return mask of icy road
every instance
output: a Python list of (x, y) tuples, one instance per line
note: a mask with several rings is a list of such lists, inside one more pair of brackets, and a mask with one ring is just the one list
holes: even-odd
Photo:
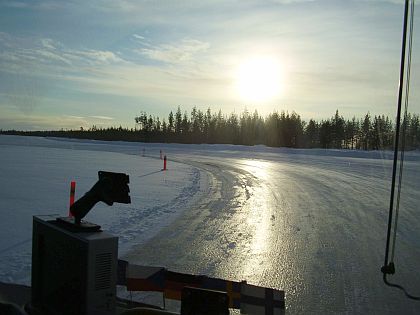
[[(17, 235), (14, 241), (3, 239), (0, 243), (0, 281), (18, 281), (29, 271), (30, 239), (27, 232), (11, 228), (10, 223), (18, 224), (19, 217), (10, 219), (9, 209), (18, 210), (13, 200), (21, 207), (25, 206), (11, 187), (19, 185), (27, 190), (32, 187), (27, 183), (36, 180), (36, 187), (51, 192), (57, 191), (55, 198), (51, 197), (49, 208), (60, 207), (59, 199), (68, 200), (67, 181), (59, 190), (54, 187), (66, 174), (74, 172), (87, 182), (85, 173), (95, 173), (98, 167), (106, 167), (110, 170), (130, 172), (133, 205), (126, 207), (122, 206), (117, 210), (104, 206), (92, 212), (90, 219), (119, 235), (122, 257), (134, 263), (164, 266), (171, 270), (227, 278), (285, 290), (287, 314), (420, 314), (420, 303), (407, 300), (400, 292), (384, 286), (380, 269), (383, 263), (390, 185), (391, 162), (389, 153), (377, 152), (273, 149), (262, 147), (250, 147), (219, 145), (180, 145), (117, 143), (44, 139), (29, 140), (16, 137), (0, 137), (2, 154), (0, 170), (10, 178), (1, 180), (1, 238), (6, 237), (6, 232)], [(397, 274), (391, 279), (404, 285), (414, 294), (420, 295), (420, 222), (418, 210), (420, 177), (420, 153), (412, 152), (407, 154), (401, 199), (401, 209), (396, 258)], [(168, 172), (160, 172), (159, 150), (168, 155)], [(29, 167), (26, 173), (9, 167), (21, 162), (19, 168)], [(93, 177), (86, 183), (79, 190), (86, 190), (91, 184)], [(50, 159), (48, 165), (39, 162), (46, 156)], [(30, 224), (28, 212), (22, 221)], [(29, 200), (36, 199), (35, 193), (30, 193)], [(31, 167), (31, 163), (38, 163), (35, 171)], [(15, 270), (15, 275), (10, 277), (10, 270)], [(35, 205), (39, 208), (43, 204), (39, 201)], [(19, 153), (19, 159), (12, 158)], [(45, 174), (39, 170), (45, 167)]]
[[(207, 172), (210, 178), (207, 194), (173, 223), (145, 245), (134, 250), (127, 256), (130, 260), (146, 264), (160, 264), (179, 271), (208, 274), (286, 290), (287, 312), (294, 314), (420, 314), (420, 303), (406, 300), (402, 294), (384, 286), (379, 269), (383, 262), (391, 164), (389, 160), (355, 157), (344, 157), (318, 154), (310, 155), (303, 151), (273, 153), (263, 152), (229, 154), (224, 152), (212, 156), (195, 154), (191, 159), (182, 154), (181, 160)], [(401, 241), (398, 262), (410, 270), (400, 280), (412, 290), (420, 293), (420, 274), (416, 269), (420, 260), (420, 223), (417, 204), (420, 199), (419, 188), (419, 162), (408, 162), (406, 166), (407, 180), (404, 195), (408, 197), (402, 208), (409, 213), (400, 222), (404, 231)]]

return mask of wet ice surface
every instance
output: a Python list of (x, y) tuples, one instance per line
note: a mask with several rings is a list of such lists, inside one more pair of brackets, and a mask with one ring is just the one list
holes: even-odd
[[(196, 208), (186, 213), (149, 243), (127, 255), (132, 260), (140, 263), (162, 265), (178, 271), (207, 274), (237, 280), (246, 280), (251, 283), (285, 290), (287, 311), (293, 314), (309, 313), (324, 314), (369, 313), (396, 313), (415, 314), (420, 311), (420, 304), (405, 299), (400, 293), (383, 286), (379, 270), (383, 262), (389, 188), (388, 182), (390, 161), (351, 158), (299, 160), (286, 157), (280, 162), (261, 159), (211, 159), (201, 156), (202, 167), (214, 176), (208, 195)], [(420, 275), (415, 269), (420, 260), (419, 235), (419, 221), (415, 201), (420, 197), (417, 188), (419, 164), (412, 163), (407, 165), (413, 185), (407, 185), (405, 193), (411, 196), (404, 206), (413, 221), (403, 220), (401, 229), (410, 230), (410, 236), (401, 234), (400, 256), (399, 261), (408, 271), (398, 278), (413, 290), (420, 292)]]
[[(262, 147), (211, 146), (113, 143), (69, 141), (48, 141), (40, 148), (49, 147), (60, 152), (65, 150), (56, 147), (71, 149), (77, 152), (85, 150), (94, 157), (100, 151), (124, 152), (130, 154), (138, 154), (140, 145), (146, 148), (146, 154), (156, 156), (162, 147), (171, 161), (186, 172), (173, 177), (174, 182), (165, 186), (162, 177), (154, 181), (142, 179), (135, 184), (138, 196), (131, 206), (117, 211), (103, 206), (104, 212), (95, 209), (92, 221), (110, 220), (103, 225), (122, 237), (123, 257), (135, 263), (163, 266), (172, 270), (247, 281), (251, 283), (285, 290), (287, 312), (293, 314), (309, 313), (320, 314), (397, 314), (419, 314), (420, 304), (405, 299), (401, 293), (383, 285), (380, 269), (383, 263), (389, 194), (391, 164), (389, 153), (310, 150), (271, 149)], [(420, 176), (419, 153), (409, 153), (405, 166), (404, 181), (396, 257), (397, 273), (391, 279), (403, 284), (415, 294), (420, 294), (420, 274), (417, 269), (420, 258), (420, 222), (418, 210)], [(66, 181), (47, 204), (53, 209), (68, 201)], [(48, 177), (37, 185), (51, 192), (51, 180), (60, 186), (61, 178), (54, 179), (54, 166)], [(110, 163), (122, 159), (122, 164), (131, 163), (132, 156), (107, 153)], [(147, 216), (132, 210), (148, 201), (152, 204)], [(163, 224), (166, 209), (172, 209), (173, 219)], [(166, 194), (154, 195), (156, 189), (164, 189)], [(130, 166), (126, 171), (141, 173)], [(22, 177), (16, 176), (16, 182), (22, 183)], [(80, 162), (85, 160), (85, 156), (79, 152), (80, 156)], [(3, 217), (5, 205), (0, 203)], [(0, 280), (4, 280), (5, 273), (0, 273)], [(0, 250), (0, 259), (6, 255)], [(87, 189), (96, 173), (86, 185)]]

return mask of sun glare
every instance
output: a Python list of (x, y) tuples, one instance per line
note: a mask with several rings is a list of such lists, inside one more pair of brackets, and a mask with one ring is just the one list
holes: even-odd
[(241, 63), (238, 68), (236, 75), (236, 86), (237, 92), (242, 99), (246, 101), (261, 102), (269, 101), (280, 95), (282, 90), (282, 70), (279, 63), (275, 58), (269, 57), (263, 57), (261, 56), (248, 59)]

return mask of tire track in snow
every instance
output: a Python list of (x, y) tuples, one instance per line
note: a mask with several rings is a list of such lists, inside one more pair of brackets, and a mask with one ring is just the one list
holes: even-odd
[(199, 169), (192, 167), (188, 183), (175, 198), (166, 203), (140, 209), (132, 206), (124, 208), (125, 214), (118, 216), (119, 220), (111, 225), (107, 226), (107, 230), (119, 236), (120, 242), (119, 250), (121, 256), (134, 244), (137, 246), (143, 244), (158, 233), (155, 227), (158, 217), (159, 226), (164, 227), (168, 226), (180, 213), (180, 209), (188, 207), (191, 202), (193, 202), (200, 190), (200, 184), (201, 174)]

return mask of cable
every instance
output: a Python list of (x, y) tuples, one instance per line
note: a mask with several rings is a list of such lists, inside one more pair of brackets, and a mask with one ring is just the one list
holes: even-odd
[(405, 139), (407, 123), (407, 116), (409, 89), (411, 66), (412, 43), (413, 33), (414, 7), (414, 0), (411, 1), (410, 14), (410, 31), (407, 68), (407, 80), (405, 92), (405, 99), (404, 110), (405, 110), (403, 127), (401, 155), (401, 159), (399, 171), (399, 176), (397, 196), (395, 220), (393, 233), (391, 259), (389, 264), (388, 262), (389, 248), (391, 238), (392, 220), (394, 204), (395, 184), (397, 172), (398, 156), (400, 132), (401, 112), (402, 96), (403, 90), (404, 72), (406, 49), (408, 11), (410, 0), (405, 0), (402, 48), (401, 56), (399, 90), (396, 125), (395, 141), (393, 167), (392, 178), (390, 202), (388, 223), (387, 236), (384, 266), (380, 269), (383, 273), (383, 280), (386, 285), (402, 290), (407, 298), (420, 301), (420, 296), (411, 295), (403, 286), (389, 282), (387, 278), (387, 274), (394, 274), (395, 272), (394, 258), (395, 252), (396, 234), (398, 223), (399, 209), (401, 189), (403, 168), (405, 145)]
[(402, 286), (397, 284), (391, 283), (387, 280), (386, 275), (387, 274), (384, 274), (383, 279), (386, 285), (391, 286), (389, 287), (394, 287), (399, 289), (402, 290), (406, 297), (413, 300), (420, 301), (420, 296), (414, 296), (408, 293), (406, 289)]

